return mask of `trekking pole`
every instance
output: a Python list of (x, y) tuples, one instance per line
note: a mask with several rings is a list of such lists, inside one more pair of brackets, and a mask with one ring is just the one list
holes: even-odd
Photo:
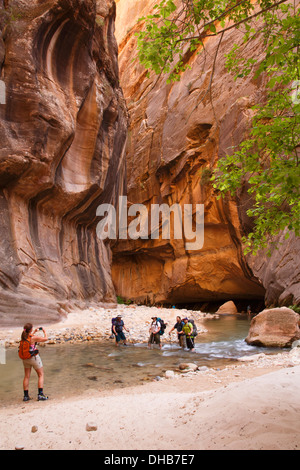
[(172, 351), (173, 349), (173, 342), (171, 336), (172, 335), (167, 335), (169, 336), (169, 340), (168, 340), (170, 344), (171, 348)]
[(133, 342), (131, 334), (131, 330), (129, 328), (128, 334), (131, 345)]

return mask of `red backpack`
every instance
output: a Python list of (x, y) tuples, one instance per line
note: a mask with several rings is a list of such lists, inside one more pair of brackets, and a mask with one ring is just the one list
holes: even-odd
[(20, 343), (18, 352), (19, 354), (20, 359), (24, 360), (29, 359), (34, 356), (38, 354), (38, 350), (34, 348), (31, 344), (31, 335), (30, 337), (29, 335), (27, 340), (21, 340)]

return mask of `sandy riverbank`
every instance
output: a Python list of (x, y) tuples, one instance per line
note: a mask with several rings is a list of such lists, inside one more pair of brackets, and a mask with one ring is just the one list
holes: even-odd
[[(59, 449), (98, 450), (197, 450), (228, 449), (300, 449), (300, 408), (299, 404), (300, 382), (300, 366), (267, 373), (266, 369), (256, 372), (245, 369), (239, 372), (218, 374), (218, 384), (211, 378), (196, 375), (192, 378), (151, 383), (130, 389), (119, 390), (109, 394), (100, 394), (94, 391), (80, 398), (64, 401), (50, 400), (44, 403), (32, 402), (9, 408), (0, 410), (0, 449), (14, 449), (18, 447), (35, 450)], [(96, 431), (87, 432), (86, 427), (88, 423), (95, 425)], [(33, 425), (37, 428), (37, 432), (32, 432)]]
[[(48, 402), (39, 403), (34, 400), (0, 410), (0, 449), (13, 449), (18, 446), (27, 449), (85, 449), (152, 450), (243, 449), (296, 449), (300, 447), (300, 367), (299, 354), (286, 351), (271, 357), (262, 354), (221, 370), (209, 369), (186, 374), (176, 374), (174, 378), (153, 382), (147, 382), (140, 386), (107, 392), (94, 389), (77, 399), (59, 400), (52, 397)], [(90, 309), (84, 312), (73, 312), (64, 322), (46, 327), (53, 341), (79, 331), (83, 334), (107, 336), (110, 330), (111, 315), (116, 313), (116, 309)], [(125, 324), (132, 330), (131, 338), (147, 339), (150, 319), (157, 312), (154, 308), (118, 306), (118, 311), (124, 316)], [(172, 325), (178, 312), (171, 309), (157, 309), (162, 317)], [(5, 338), (12, 342), (19, 337), (20, 329), (7, 329)], [(87, 423), (95, 424), (97, 431), (86, 431)], [(201, 314), (198, 313), (198, 325), (201, 329)], [(37, 432), (31, 432), (33, 426), (37, 427)]]
[[(70, 313), (67, 318), (63, 318), (61, 322), (55, 324), (45, 325), (34, 325), (34, 327), (45, 326), (51, 344), (58, 342), (68, 340), (75, 342), (90, 340), (108, 340), (111, 333), (111, 320), (119, 314), (121, 314), (126, 327), (131, 331), (127, 336), (129, 342), (147, 342), (149, 335), (149, 329), (151, 321), (151, 317), (155, 315), (164, 319), (168, 326), (167, 331), (169, 331), (176, 321), (176, 316), (180, 315), (182, 318), (187, 315), (195, 320), (198, 326), (199, 333), (206, 331), (201, 322), (205, 318), (212, 318), (215, 316), (197, 311), (192, 311), (131, 305), (132, 306), (120, 305), (108, 305), (104, 307), (91, 307), (85, 310), (75, 310)], [(19, 341), (22, 330), (21, 326), (19, 327), (8, 327), (0, 330), (0, 341), (6, 341), (7, 346), (15, 346)]]

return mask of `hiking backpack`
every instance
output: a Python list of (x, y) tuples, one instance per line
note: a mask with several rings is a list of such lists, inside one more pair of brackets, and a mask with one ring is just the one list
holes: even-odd
[[(113, 327), (114, 325), (116, 328), (117, 333), (121, 331), (122, 331), (123, 327), (124, 327), (124, 323), (122, 319), (121, 324), (118, 325), (117, 318), (117, 317), (113, 318), (112, 319), (112, 323), (111, 328), (112, 334), (114, 334)], [(119, 325), (119, 329), (118, 327)]]
[(159, 332), (160, 335), (163, 335), (167, 326), (167, 325), (164, 321), (163, 319), (159, 318), (157, 318), (157, 322), (159, 322), (161, 326), (161, 328)]
[(21, 340), (20, 343), (18, 350), (19, 358), (23, 360), (26, 360), (31, 358), (39, 353), (38, 349), (34, 348), (33, 349), (30, 342), (30, 338), (28, 341), (28, 339), (26, 340)]
[(112, 334), (114, 334), (113, 327), (114, 326), (116, 325), (117, 318), (115, 317), (116, 318), (112, 318), (112, 322), (111, 329)]
[(192, 319), (191, 319), (187, 321), (190, 321), (188, 322), (192, 324), (193, 328), (193, 337), (196, 337), (198, 334), (197, 327), (194, 320)]

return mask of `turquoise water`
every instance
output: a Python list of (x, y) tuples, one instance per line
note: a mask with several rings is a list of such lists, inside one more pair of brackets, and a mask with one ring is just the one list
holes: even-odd
[[(167, 369), (176, 369), (181, 362), (193, 362), (201, 366), (221, 368), (242, 356), (250, 354), (255, 354), (260, 351), (273, 353), (275, 350), (268, 350), (246, 345), (245, 338), (249, 332), (250, 319), (245, 316), (229, 316), (207, 320), (204, 325), (210, 332), (197, 336), (195, 346), (195, 352), (186, 351), (179, 348), (174, 334), (173, 341), (169, 341), (169, 335), (163, 336), (163, 346), (162, 351), (156, 348), (149, 350), (145, 344), (139, 344), (116, 347), (114, 341), (102, 343), (90, 343), (50, 345), (40, 349), (45, 371), (45, 393), (54, 398), (76, 396), (88, 390), (105, 390), (113, 388), (122, 388), (131, 385), (139, 384), (163, 375)], [(6, 350), (6, 365), (0, 365), (0, 406), (4, 406), (10, 403), (19, 402), (22, 398), (23, 365), (17, 354), (16, 348)], [(36, 373), (32, 371), (30, 386), (30, 394), (32, 398), (36, 399), (37, 381)]]

